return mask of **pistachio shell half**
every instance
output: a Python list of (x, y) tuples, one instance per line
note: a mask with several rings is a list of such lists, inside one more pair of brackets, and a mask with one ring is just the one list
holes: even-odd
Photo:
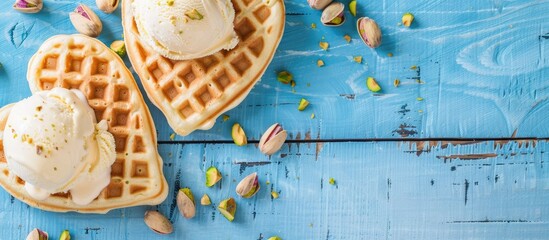
[(104, 12), (108, 14), (112, 13), (113, 12), (117, 9), (118, 6), (120, 1), (118, 0), (96, 0), (96, 4), (99, 9)]
[(88, 7), (84, 4), (80, 4), (74, 11), (69, 14), (70, 19), (73, 25), (77, 31), (83, 34), (91, 37), (95, 37), (99, 36), (102, 30), (102, 23), (98, 16)]
[(196, 210), (194, 199), (194, 197), (190, 189), (188, 188), (183, 188), (178, 191), (177, 200), (177, 205), (182, 216), (183, 216), (188, 219), (189, 219), (195, 216)]
[(317, 10), (321, 10), (323, 9), (334, 0), (307, 0), (308, 3), (310, 7)]
[(167, 218), (157, 211), (146, 211), (144, 219), (145, 223), (150, 229), (159, 234), (169, 234), (173, 232), (173, 227), (171, 223)]
[(323, 10), (321, 17), (321, 21), (323, 25), (333, 27), (342, 25), (345, 21), (344, 10), (345, 6), (343, 3), (337, 2), (333, 2), (327, 7)]
[(36, 228), (32, 230), (27, 237), (26, 240), (48, 240), (48, 236), (47, 232), (42, 231), (39, 229)]
[(367, 17), (362, 17), (357, 20), (357, 30), (359, 34), (360, 37), (365, 44), (371, 48), (375, 48), (380, 46), (381, 44), (382, 33), (379, 27), (375, 21)]
[(254, 196), (259, 190), (260, 189), (260, 185), (258, 181), (258, 178), (257, 173), (254, 172), (246, 177), (242, 180), (240, 182), (237, 186), (236, 189), (236, 193), (240, 196), (244, 198), (250, 198)]
[(267, 155), (271, 155), (275, 153), (280, 150), (287, 138), (287, 133), (280, 124), (276, 123), (271, 126), (263, 135), (261, 138), (258, 146), (261, 152)]
[(43, 7), (43, 1), (41, 0), (16, 0), (16, 1), (13, 6), (13, 9), (25, 13), (36, 13), (41, 11)]

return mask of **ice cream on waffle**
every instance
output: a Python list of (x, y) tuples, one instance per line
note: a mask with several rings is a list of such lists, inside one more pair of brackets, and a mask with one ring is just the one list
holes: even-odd
[(84, 96), (79, 90), (70, 90), (62, 88), (55, 88), (50, 91), (38, 92), (32, 96), (13, 105), (3, 133), (4, 154), (9, 168), (15, 174), (25, 181), (25, 190), (33, 198), (37, 200), (45, 200), (52, 194), (60, 192), (70, 192), (74, 203), (80, 205), (88, 205), (110, 182), (110, 176), (111, 166), (116, 158), (114, 138), (107, 130), (107, 123), (104, 119), (100, 123), (96, 123), (95, 115)]
[[(260, 79), (273, 57), (283, 33), (285, 17), (283, 0), (247, 0), (200, 0), (187, 1), (175, 0), (128, 0), (123, 2), (122, 10), (125, 41), (129, 57), (151, 101), (163, 112), (174, 131), (181, 135), (187, 135), (198, 129), (207, 130), (213, 126), (217, 117), (238, 105), (247, 95), (255, 84)], [(234, 46), (236, 42), (235, 31), (238, 38), (238, 44)]]
[[(44, 210), (62, 212), (73, 211), (85, 213), (104, 213), (113, 209), (141, 205), (155, 205), (161, 203), (167, 197), (168, 187), (163, 174), (162, 161), (158, 153), (155, 127), (148, 109), (134, 79), (120, 57), (98, 40), (81, 35), (59, 35), (46, 40), (30, 61), (27, 76), (31, 90), (39, 99), (30, 98), (31, 102), (21, 106), (29, 109), (21, 109), (16, 105), (8, 105), (0, 110), (0, 136), (0, 185), (13, 196), (30, 205)], [(25, 153), (27, 155), (37, 154), (44, 158), (35, 158), (39, 164), (30, 167), (29, 161), (15, 155), (17, 150), (28, 150), (27, 147), (33, 147), (33, 152)], [(42, 159), (63, 155), (77, 157), (71, 160), (63, 159), (57, 162), (67, 166), (60, 166), (53, 163), (39, 163)], [(19, 125), (29, 123), (37, 123), (24, 118), (30, 115), (33, 119), (35, 114), (38, 122), (42, 119), (47, 126), (23, 128)], [(43, 116), (37, 113), (27, 113), (24, 111), (36, 111), (41, 106), (41, 112), (48, 108), (53, 108), (51, 116)], [(75, 138), (67, 139), (52, 135), (54, 131), (66, 133)], [(15, 136), (11, 134), (18, 134), (16, 140), (23, 141), (28, 145), (12, 142), (6, 138)], [(105, 159), (82, 164), (78, 160), (88, 160), (89, 155), (93, 161), (94, 154), (96, 159)], [(64, 115), (64, 111), (77, 111), (79, 117)], [(79, 148), (78, 152), (66, 152), (68, 146)], [(65, 173), (58, 176), (48, 176), (53, 172)], [(58, 88), (75, 89), (80, 91), (63, 91)], [(41, 105), (42, 101), (52, 101), (51, 105)], [(106, 174), (106, 166), (110, 167), (110, 175)], [(95, 195), (90, 203), (86, 205), (91, 195)], [(75, 168), (73, 172), (62, 167)], [(79, 106), (87, 101), (87, 107)], [(27, 134), (23, 140), (21, 134)], [(79, 191), (85, 188), (85, 194)], [(94, 181), (96, 186), (89, 186)], [(113, 143), (115, 151), (111, 151)], [(81, 153), (83, 147), (86, 154)], [(71, 126), (77, 130), (71, 131)], [(91, 135), (89, 129), (93, 126)], [(59, 99), (66, 99), (59, 103)], [(63, 132), (63, 126), (67, 132)]]

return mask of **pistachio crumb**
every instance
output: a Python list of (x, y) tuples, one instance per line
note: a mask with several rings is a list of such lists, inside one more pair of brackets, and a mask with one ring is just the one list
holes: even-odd
[(169, 138), (170, 138), (171, 141), (174, 141), (176, 134), (174, 133), (172, 133)]
[(394, 86), (397, 87), (400, 85), (400, 80), (399, 79), (395, 79), (394, 82)]
[(317, 59), (317, 66), (320, 67), (324, 66), (325, 65), (324, 61), (319, 59), (318, 61)]
[(303, 111), (307, 108), (310, 103), (309, 101), (303, 98), (300, 101), (298, 108), (299, 111)]
[(266, 185), (270, 185), (270, 181), (267, 180), (266, 183)]
[(334, 178), (329, 178), (329, 184), (331, 185), (335, 185), (336, 182)]
[(287, 84), (291, 83), (291, 82), (293, 79), (293, 75), (287, 71), (280, 71), (277, 76), (277, 80), (282, 83)]
[(229, 120), (230, 118), (230, 116), (225, 114), (222, 116), (222, 118), (224, 122)]
[(315, 117), (315, 114), (313, 112), (310, 117), (312, 119), (316, 118)]
[(291, 80), (290, 84), (293, 89), (296, 85), (296, 82), (293, 80)]
[(416, 67), (418, 66), (414, 65), (410, 67), (411, 70), (415, 70), (418, 68)]
[(312, 29), (316, 29), (316, 24), (315, 23), (311, 23), (311, 27)]
[(425, 100), (421, 97), (417, 97), (416, 100), (418, 101), (422, 101)]
[(278, 199), (279, 197), (279, 193), (275, 192), (277, 191), (272, 191), (271, 193), (272, 199)]
[(203, 15), (196, 9), (193, 8), (193, 9), (186, 12), (185, 13), (186, 16), (192, 20), (201, 20), (203, 19)]
[(344, 38), (349, 44), (351, 41), (351, 37), (350, 36), (346, 34), (345, 36), (344, 34)]
[(393, 53), (391, 53), (391, 52), (386, 55), (389, 57), (393, 57), (394, 56)]
[(173, 6), (175, 1), (176, 0), (167, 0), (167, 5), (169, 6)]
[(319, 45), (321, 49), (326, 50), (329, 48), (329, 43), (327, 42), (322, 41), (318, 43), (320, 44)]
[(358, 63), (362, 63), (362, 56), (355, 56), (354, 55), (353, 60)]

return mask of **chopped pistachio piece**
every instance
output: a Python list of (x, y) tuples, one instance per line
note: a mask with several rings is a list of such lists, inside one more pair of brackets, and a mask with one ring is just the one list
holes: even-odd
[(381, 87), (379, 85), (373, 77), (368, 77), (366, 83), (368, 89), (373, 92), (377, 92), (381, 91)]
[(206, 177), (206, 185), (207, 187), (211, 187), (213, 186), (222, 179), (222, 176), (218, 169), (216, 167), (212, 166), (213, 167), (208, 168), (205, 175)]
[(221, 202), (218, 207), (218, 209), (225, 218), (231, 222), (234, 220), (237, 206), (235, 201), (233, 197), (226, 199)]
[(271, 237), (267, 240), (281, 240), (283, 239), (277, 236), (272, 236), (274, 237)]
[(331, 185), (335, 185), (336, 182), (334, 178), (330, 178), (329, 180), (329, 184)]
[(277, 80), (282, 83), (287, 84), (291, 83), (291, 82), (293, 79), (293, 75), (287, 71), (280, 71), (277, 76)]
[(391, 52), (386, 55), (389, 57), (393, 57), (394, 56), (393, 53), (391, 53)]
[(351, 14), (355, 17), (356, 17), (357, 11), (356, 13), (357, 2), (356, 0), (352, 0), (349, 4), (349, 9)]
[(203, 15), (197, 10), (193, 8), (192, 10), (189, 10), (186, 12), (185, 13), (186, 16), (193, 20), (199, 20), (203, 19)]
[(318, 61), (317, 59), (317, 66), (320, 67), (324, 66), (325, 65), (324, 61), (319, 59)]
[(270, 185), (270, 181), (267, 180), (266, 183), (266, 185)]
[(311, 27), (312, 29), (316, 29), (316, 24), (315, 23), (311, 23)]
[(272, 199), (278, 199), (279, 197), (279, 193), (275, 191), (272, 191), (271, 193)]
[(344, 39), (349, 43), (351, 42), (351, 37), (348, 35), (344, 35)]
[(290, 85), (292, 88), (296, 86), (296, 83), (293, 79), (290, 83)]
[(64, 230), (61, 234), (61, 235), (59, 239), (60, 240), (71, 240), (71, 238), (70, 234), (68, 230)]
[(222, 116), (222, 118), (224, 122), (229, 120), (230, 118), (230, 116), (225, 114)]
[(115, 40), (117, 41), (112, 42), (110, 46), (111, 49), (117, 54), (122, 57), (123, 56), (126, 54), (126, 50), (124, 41), (122, 40)]
[(414, 65), (410, 67), (411, 70), (415, 70), (418, 68), (416, 67), (418, 66)]
[(310, 117), (312, 119), (316, 118), (315, 117), (315, 114), (313, 112)]
[(394, 86), (397, 87), (400, 85), (400, 80), (399, 79), (395, 79), (394, 82)]
[(329, 43), (327, 42), (322, 41), (318, 43), (320, 44), (319, 45), (321, 49), (326, 50), (328, 49), (329, 45)]
[(167, 5), (169, 6), (173, 6), (173, 5), (175, 1), (176, 0), (167, 0)]
[(231, 133), (234, 143), (238, 146), (243, 146), (247, 144), (247, 138), (245, 133), (242, 127), (237, 123), (235, 123), (232, 128), (232, 133)]
[(343, 22), (343, 18), (341, 17), (336, 17), (329, 22), (336, 25), (342, 24), (341, 23)]
[(306, 109), (310, 102), (303, 98), (300, 101), (298, 108), (299, 111), (302, 111)]
[(202, 197), (200, 203), (201, 201), (201, 205), (206, 206), (211, 205), (211, 201), (210, 197), (206, 194), (205, 193)]
[(417, 97), (416, 100), (418, 101), (422, 101), (425, 100), (421, 97)]
[(354, 55), (353, 60), (358, 63), (362, 63), (362, 56), (355, 56)]
[(402, 24), (406, 27), (410, 27), (414, 19), (414, 15), (413, 14), (408, 12), (409, 13), (405, 13), (402, 17)]
[(172, 133), (169, 138), (170, 138), (171, 141), (174, 141), (176, 134), (174, 133)]

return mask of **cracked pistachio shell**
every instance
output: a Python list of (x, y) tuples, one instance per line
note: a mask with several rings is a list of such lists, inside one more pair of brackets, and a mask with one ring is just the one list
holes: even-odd
[(261, 138), (258, 146), (261, 152), (267, 155), (271, 155), (279, 151), (285, 142), (287, 138), (287, 133), (280, 124), (276, 123), (271, 126), (263, 135)]
[(196, 208), (194, 200), (194, 196), (189, 188), (183, 188), (178, 191), (177, 200), (177, 205), (182, 216), (183, 216), (188, 219), (192, 218), (194, 217), (196, 212)]
[(16, 0), (12, 8), (20, 12), (27, 13), (36, 13), (41, 11), (43, 7), (43, 1), (41, 0)]
[(344, 10), (345, 6), (343, 3), (337, 2), (333, 2), (327, 7), (323, 10), (321, 17), (321, 21), (323, 25), (331, 27), (334, 27), (342, 25), (345, 21)]
[(163, 215), (157, 211), (146, 211), (144, 219), (145, 223), (150, 229), (159, 234), (169, 234), (173, 232), (173, 227), (170, 221)]
[(26, 240), (48, 240), (48, 236), (47, 232), (42, 231), (36, 228), (32, 230), (27, 237)]
[(70, 19), (73, 25), (77, 31), (83, 34), (91, 37), (95, 37), (99, 36), (102, 30), (102, 23), (98, 16), (88, 7), (84, 4), (80, 4), (74, 11), (69, 14)]
[(310, 7), (317, 10), (321, 10), (325, 8), (327, 6), (333, 1), (331, 0), (307, 0), (308, 3)]
[(371, 48), (375, 48), (380, 46), (381, 44), (382, 33), (379, 27), (375, 21), (367, 17), (362, 17), (357, 20), (357, 30), (359, 34), (360, 37), (365, 44)]
[(260, 185), (258, 181), (258, 177), (256, 172), (253, 173), (247, 176), (242, 180), (240, 182), (237, 186), (236, 189), (236, 193), (240, 196), (244, 198), (250, 198), (254, 196), (259, 190), (260, 189)]
[(96, 0), (96, 4), (99, 9), (104, 12), (108, 14), (112, 13), (113, 12), (117, 9), (118, 6), (120, 1), (118, 0)]

